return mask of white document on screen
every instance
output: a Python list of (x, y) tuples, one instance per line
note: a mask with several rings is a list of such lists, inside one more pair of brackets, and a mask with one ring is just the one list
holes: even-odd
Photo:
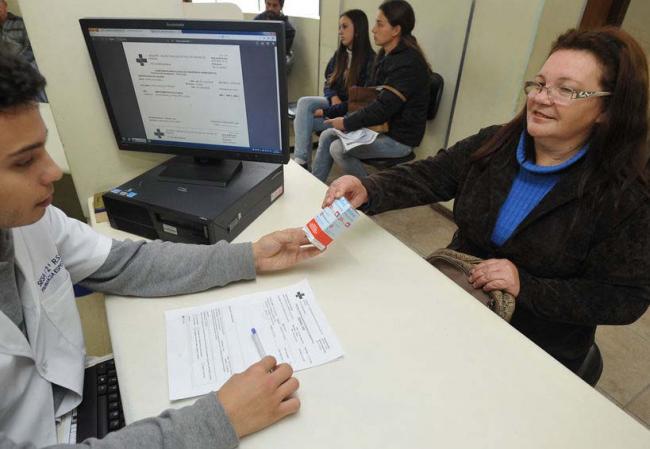
[[(335, 360), (343, 356), (342, 348), (318, 304), (307, 280), (280, 289), (248, 295), (191, 308), (166, 311), (167, 353), (170, 401), (200, 395), (219, 389), (233, 374), (244, 371), (248, 366), (260, 359), (262, 350), (267, 355), (273, 355), (279, 363), (289, 363), (295, 371), (313, 367)], [(260, 349), (258, 349), (251, 331), (254, 327), (259, 338)]]
[(123, 46), (147, 138), (169, 142), (221, 145), (232, 147), (249, 147), (248, 131), (241, 60), (239, 47), (234, 45), (219, 45), (131, 42), (124, 42)]

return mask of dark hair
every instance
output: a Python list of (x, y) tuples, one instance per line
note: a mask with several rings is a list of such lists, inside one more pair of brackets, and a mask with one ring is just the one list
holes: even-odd
[(5, 45), (0, 45), (0, 113), (6, 113), (22, 106), (27, 106), (35, 102), (39, 93), (44, 87), (46, 83), (45, 80), (32, 65), (19, 56), (14, 54)]
[[(352, 57), (345, 82), (346, 88), (356, 85), (360, 77), (361, 72), (365, 69), (368, 60), (374, 53), (369, 40), (369, 29), (367, 16), (364, 12), (358, 9), (352, 9), (343, 13), (340, 17), (347, 17), (352, 23), (354, 30), (354, 35), (352, 45)], [(341, 41), (336, 53), (334, 70), (327, 81), (328, 85), (332, 86), (340, 79), (346, 76), (345, 73), (347, 68), (348, 58), (346, 48)]]
[[(378, 7), (386, 17), (392, 27), (401, 26), (401, 32), (400, 41), (409, 47), (417, 51), (422, 60), (427, 66), (430, 73), (432, 69), (425, 55), (412, 32), (415, 26), (415, 15), (412, 7), (406, 0), (387, 0)], [(379, 61), (384, 54), (384, 50), (382, 48), (378, 54), (377, 61)]]
[[(602, 69), (601, 89), (613, 93), (610, 97), (603, 97), (603, 121), (595, 124), (589, 140), (591, 146), (584, 159), (585, 170), (578, 187), (579, 197), (583, 197), (586, 186), (593, 185), (597, 189), (595, 199), (608, 192), (618, 200), (623, 192), (637, 179), (648, 185), (648, 67), (645, 55), (638, 43), (626, 32), (618, 28), (609, 26), (589, 31), (572, 29), (559, 36), (553, 45), (550, 54), (560, 50), (572, 50), (587, 51), (597, 59)], [(518, 138), (522, 131), (526, 129), (526, 104), (515, 118), (505, 125), (471, 157), (475, 161), (491, 155), (506, 143)]]

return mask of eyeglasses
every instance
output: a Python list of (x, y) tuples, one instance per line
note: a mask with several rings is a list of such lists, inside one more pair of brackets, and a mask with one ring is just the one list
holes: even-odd
[(600, 97), (612, 95), (612, 92), (582, 91), (577, 91), (568, 87), (547, 86), (535, 81), (528, 81), (524, 83), (524, 92), (528, 95), (532, 94), (537, 95), (545, 89), (550, 100), (554, 103), (565, 105), (569, 104), (572, 100), (589, 98), (594, 97)]

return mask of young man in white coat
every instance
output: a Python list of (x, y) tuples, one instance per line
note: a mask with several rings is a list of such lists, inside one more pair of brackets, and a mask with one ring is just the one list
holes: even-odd
[[(56, 445), (55, 419), (76, 407), (81, 401), (85, 355), (83, 338), (72, 287), (75, 282), (95, 290), (123, 295), (158, 296), (195, 292), (243, 279), (253, 279), (257, 273), (287, 268), (318, 253), (298, 228), (271, 233), (252, 244), (183, 245), (158, 242), (120, 242), (98, 234), (81, 222), (71, 219), (51, 205), (54, 183), (62, 173), (44, 149), (47, 132), (34, 100), (46, 82), (29, 63), (0, 50), (0, 449), (42, 447)], [(198, 448), (231, 448), (237, 446), (240, 437), (261, 429), (298, 410), (300, 404), (294, 393), (299, 386), (289, 366), (267, 357), (234, 376), (215, 394), (206, 395), (190, 407), (163, 412), (160, 416), (134, 423), (99, 440), (88, 440), (79, 447)]]

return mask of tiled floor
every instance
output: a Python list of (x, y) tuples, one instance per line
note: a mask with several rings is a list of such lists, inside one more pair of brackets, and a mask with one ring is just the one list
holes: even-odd
[[(633, 324), (626, 326), (601, 326), (597, 333), (597, 341), (604, 360), (604, 370), (596, 389), (645, 425), (650, 428), (650, 311)], [(424, 256), (436, 249), (447, 245), (456, 229), (454, 223), (427, 205), (398, 211), (392, 211), (372, 217), (377, 223), (400, 239), (404, 243), (419, 254)]]

